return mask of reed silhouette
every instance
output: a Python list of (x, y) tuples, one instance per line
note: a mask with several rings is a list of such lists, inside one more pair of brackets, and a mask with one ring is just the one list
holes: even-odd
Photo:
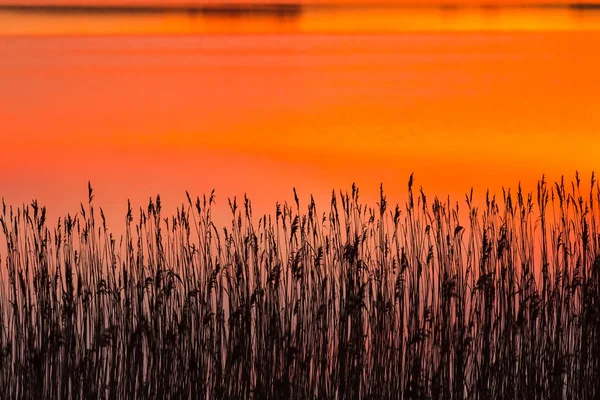
[(0, 399), (369, 399), (597, 399), (600, 395), (600, 278), (599, 187), (592, 174), (590, 193), (582, 194), (578, 175), (573, 183), (549, 185), (542, 178), (535, 193), (505, 191), (498, 199), (488, 194), (477, 208), (471, 192), (465, 199), (466, 217), (462, 221), (458, 203), (434, 199), (414, 190), (411, 175), (405, 207), (389, 207), (383, 191), (374, 208), (360, 203), (358, 188), (334, 195), (323, 213), (312, 200), (302, 207), (294, 190), (295, 202), (277, 205), (275, 213), (254, 219), (250, 201), (230, 199), (231, 225), (217, 228), (211, 219), (215, 193), (187, 201), (174, 215), (163, 218), (159, 196), (136, 213), (128, 206), (125, 235), (118, 241), (108, 232), (102, 210), (94, 206), (91, 185), (88, 201), (75, 216), (68, 215), (49, 228), (45, 209), (36, 202), (16, 209), (3, 203), (0, 223), (6, 246), (2, 248), (0, 302)]

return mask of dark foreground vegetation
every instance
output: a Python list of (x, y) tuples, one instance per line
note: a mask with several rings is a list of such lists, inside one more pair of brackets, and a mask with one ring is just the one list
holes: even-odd
[(232, 225), (218, 228), (211, 221), (212, 196), (188, 200), (175, 216), (162, 216), (160, 198), (152, 199), (146, 209), (127, 212), (125, 237), (117, 241), (108, 233), (102, 212), (93, 207), (91, 186), (88, 204), (75, 216), (68, 216), (52, 227), (46, 226), (45, 209), (34, 203), (19, 210), (3, 205), (0, 224), (7, 245), (2, 247), (0, 297), (0, 397), (4, 399), (196, 399), (426, 399), (596, 399), (600, 397), (600, 214), (600, 189), (592, 176), (590, 192), (580, 193), (580, 181), (551, 185), (540, 180), (535, 194), (507, 191), (497, 198), (488, 195), (477, 209), (470, 194), (459, 212), (457, 203), (426, 198), (425, 193), (414, 191), (411, 178), (405, 207), (388, 206), (384, 194), (374, 209), (359, 203), (358, 189), (335, 195), (323, 213), (314, 203), (277, 205), (274, 215), (253, 218), (249, 201), (230, 201)]

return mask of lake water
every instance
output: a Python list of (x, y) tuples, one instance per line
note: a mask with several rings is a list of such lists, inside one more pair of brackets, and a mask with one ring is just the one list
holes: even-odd
[(598, 12), (559, 8), (418, 8), (312, 7), (275, 15), (269, 11), (252, 14), (197, 11), (120, 12), (0, 9), (0, 195), (13, 205), (36, 198), (50, 207), (51, 216), (76, 211), (86, 197), (88, 179), (95, 187), (97, 200), (112, 221), (122, 221), (128, 197), (135, 205), (160, 192), (169, 211), (185, 200), (185, 189), (196, 195), (215, 189), (223, 207), (227, 196), (248, 192), (258, 213), (272, 211), (276, 200), (289, 199), (294, 185), (305, 198), (312, 191), (317, 199), (328, 199), (332, 188), (347, 188), (356, 180), (368, 199), (375, 199), (380, 181), (393, 199), (402, 199), (410, 172), (428, 193), (463, 197), (472, 185), (481, 196), (487, 186), (494, 191), (520, 181), (531, 187), (543, 172), (551, 178), (599, 169), (600, 131), (600, 16)]

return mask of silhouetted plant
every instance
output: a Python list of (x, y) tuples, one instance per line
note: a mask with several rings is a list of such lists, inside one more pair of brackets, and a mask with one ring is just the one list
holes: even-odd
[(592, 174), (590, 196), (582, 197), (578, 174), (573, 183), (549, 185), (542, 178), (535, 193), (504, 191), (500, 201), (488, 193), (480, 208), (474, 204), (472, 191), (466, 198), (466, 213), (460, 214), (458, 204), (434, 198), (430, 203), (422, 190), (417, 194), (410, 176), (406, 206), (390, 208), (382, 189), (375, 209), (360, 203), (356, 186), (348, 193), (333, 193), (329, 210), (319, 213), (312, 197), (304, 211), (294, 190), (294, 204), (276, 204), (275, 214), (254, 219), (250, 200), (230, 199), (231, 226), (216, 227), (211, 216), (215, 195), (193, 199), (186, 192), (187, 202), (172, 216), (163, 218), (159, 196), (136, 214), (129, 204), (124, 235), (118, 242), (107, 229), (103, 209), (95, 210), (91, 185), (88, 200), (77, 215), (59, 219), (55, 227), (47, 227), (46, 210), (36, 202), (16, 209), (3, 203), (0, 223), (6, 246), (3, 251), (0, 296), (0, 399), (128, 399), (132, 398), (299, 399), (451, 399), (537, 399), (558, 398), (597, 399), (600, 395), (600, 244), (598, 208), (600, 189)]

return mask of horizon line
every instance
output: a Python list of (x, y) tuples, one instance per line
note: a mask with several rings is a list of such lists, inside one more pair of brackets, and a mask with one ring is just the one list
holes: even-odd
[(308, 9), (337, 8), (361, 8), (370, 9), (377, 8), (454, 10), (467, 9), (499, 10), (504, 9), (562, 9), (576, 11), (600, 11), (600, 2), (596, 3), (574, 2), (552, 3), (548, 2), (544, 3), (525, 2), (521, 3), (501, 4), (490, 2), (485, 2), (469, 4), (452, 2), (435, 4), (421, 4), (409, 2), (369, 4), (365, 2), (343, 4), (338, 2), (329, 4), (314, 2), (287, 2), (263, 3), (259, 2), (251, 3), (239, 3), (241, 2), (194, 4), (190, 3), (166, 4), (148, 2), (144, 4), (118, 4), (114, 3), (104, 4), (97, 3), (81, 4), (47, 3), (34, 4), (30, 3), (12, 3), (0, 4), (0, 11), (7, 11), (27, 13), (98, 13), (133, 14), (194, 13), (210, 15), (239, 15), (266, 14), (295, 16)]

